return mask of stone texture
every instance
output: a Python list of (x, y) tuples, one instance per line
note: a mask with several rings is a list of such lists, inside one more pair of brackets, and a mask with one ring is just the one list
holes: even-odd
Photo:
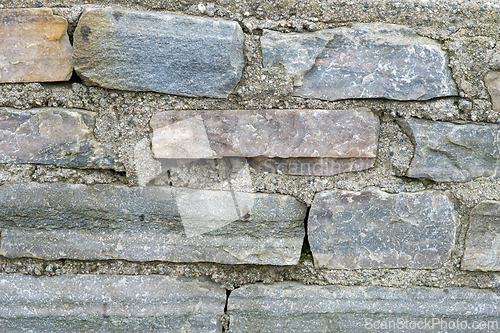
[(49, 184), (24, 183), (0, 186), (0, 207), (2, 238), (0, 254), (10, 258), (17, 257), (32, 257), (50, 260), (65, 258), (85, 260), (112, 259), (123, 259), (135, 261), (146, 261), (159, 260), (177, 262), (209, 261), (230, 264), (258, 264), (291, 265), (298, 263), (305, 233), (304, 222), (306, 207), (292, 197), (282, 195), (225, 191), (193, 190), (159, 186), (136, 188), (114, 185), (99, 185), (89, 186), (57, 183)]
[(64, 18), (53, 15), (52, 10), (48, 8), (40, 8), (36, 9), (0, 9), (0, 82), (40, 82), (63, 81), (69, 80), (73, 71), (73, 50), (67, 34), (67, 23)]
[(378, 118), (366, 108), (347, 110), (263, 110), (247, 111), (243, 110), (207, 111), (167, 111), (158, 113), (153, 116), (150, 123), (153, 130), (152, 149), (156, 158), (218, 158), (226, 156), (249, 157), (259, 156), (288, 158), (295, 157), (376, 158), (379, 123)]
[(149, 91), (188, 96), (201, 96), (223, 98), (227, 97), (239, 82), (245, 62), (243, 55), (243, 32), (236, 22), (149, 12), (131, 11), (115, 9), (91, 8), (85, 10), (80, 19), (74, 35), (75, 58), (75, 70), (85, 83), (112, 89), (139, 91)]
[(351, 28), (338, 28), (330, 30), (331, 39), (316, 60), (312, 69), (305, 75), (302, 85), (294, 90), (294, 96), (332, 100), (356, 98), (382, 98), (398, 100), (426, 100), (438, 97), (458, 95), (455, 85), (451, 77), (447, 55), (441, 48), (439, 43), (428, 38), (418, 36), (415, 32), (403, 26), (390, 24), (374, 23), (372, 24), (353, 24)]
[(162, 172), (161, 162), (154, 159), (151, 149), (150, 141), (148, 138), (144, 138), (137, 143), (134, 148), (133, 155), (134, 156), (133, 161), (134, 169), (137, 180), (139, 186), (145, 186), (152, 180)]
[(118, 167), (115, 162), (115, 157), (112, 148), (100, 144), (93, 136), (93, 130), (96, 116), (94, 112), (75, 109), (51, 108), (45, 108), (26, 110), (18, 110), (10, 108), (0, 108), (0, 163), (26, 163), (55, 164), (73, 167), (113, 169)]
[(285, 282), (271, 285), (256, 284), (244, 286), (233, 291), (230, 295), (228, 303), (228, 313), (230, 317), (230, 333), (273, 332), (350, 332), (354, 333), (383, 331), (388, 332), (455, 332), (457, 320), (460, 325), (469, 325), (459, 331), (466, 332), (479, 332), (473, 325), (483, 321), (489, 326), (488, 332), (497, 332), (500, 327), (498, 316), (500, 309), (500, 296), (491, 290), (484, 290), (464, 288), (450, 288), (444, 289), (421, 287), (414, 287), (406, 289), (382, 287), (359, 287), (302, 285), (294, 282)]
[(485, 79), (485, 83), (491, 98), (492, 108), (497, 111), (500, 111), (500, 72), (497, 71), (493, 71), (486, 74)]
[(461, 270), (500, 271), (500, 201), (483, 201), (472, 210), (470, 214), (470, 225), (466, 236), (465, 245), (465, 250), (461, 265)]
[(410, 193), (389, 194), (374, 188), (370, 188), (359, 192), (339, 190), (324, 191), (316, 195), (311, 206), (308, 223), (308, 238), (316, 267), (338, 269), (383, 268), (438, 268), (448, 259), (455, 241), (457, 227), (459, 223), (449, 192), (429, 191)]
[(500, 136), (500, 125), (495, 124), (459, 122), (455, 123), (443, 122), (415, 119), (400, 119), (399, 124), (410, 138), (415, 146), (415, 152), (406, 176), (414, 178), (425, 178), (440, 182), (448, 182), (455, 181), (464, 182), (479, 177), (500, 177)]
[(0, 274), (0, 326), (4, 331), (15, 332), (141, 332), (221, 332), (220, 316), (223, 314), (226, 297), (225, 290), (211, 282), (192, 279), (178, 279), (164, 276), (68, 275), (49, 277), (36, 277), (17, 274)]

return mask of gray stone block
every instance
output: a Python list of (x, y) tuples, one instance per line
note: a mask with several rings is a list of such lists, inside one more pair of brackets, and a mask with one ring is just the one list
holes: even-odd
[(298, 262), (305, 234), (304, 221), (307, 207), (292, 197), (282, 195), (225, 191), (194, 190), (157, 186), (140, 188), (112, 185), (96, 185), (92, 186), (56, 183), (48, 184), (25, 183), (0, 186), (0, 208), (2, 237), (0, 254), (10, 258), (17, 257), (31, 257), (49, 260), (68, 258), (84, 260), (121, 259), (136, 261), (148, 261), (157, 260), (177, 262), (193, 262), (206, 261), (230, 264), (258, 264), (293, 265)]
[(450, 182), (455, 181), (464, 182), (479, 177), (500, 177), (500, 139), (498, 134), (500, 130), (500, 125), (494, 124), (458, 122), (454, 123), (415, 119), (400, 119), (399, 124), (410, 138), (415, 146), (415, 152), (406, 176), (414, 178), (425, 178), (440, 182)]
[(230, 317), (230, 333), (297, 332), (349, 332), (353, 333), (382, 331), (387, 332), (449, 332), (457, 330), (465, 332), (479, 332), (482, 322), (488, 329), (484, 332), (497, 332), (500, 328), (500, 296), (492, 291), (466, 288), (450, 288), (444, 289), (420, 287), (414, 287), (406, 289), (381, 287), (358, 287), (301, 285), (292, 281), (270, 285), (257, 284), (244, 286), (231, 292), (228, 303), (228, 313)]
[(0, 274), (0, 325), (3, 331), (16, 332), (148, 332), (189, 332), (193, 333), (222, 332), (220, 318), (224, 311), (226, 296), (225, 290), (211, 282), (192, 279), (177, 279), (165, 276), (67, 275), (51, 277), (36, 277), (17, 274)]
[(322, 191), (313, 199), (308, 222), (308, 238), (316, 267), (336, 269), (385, 268), (439, 268), (449, 257), (454, 246), (457, 229), (459, 222), (449, 192), (429, 191), (410, 193), (388, 194), (372, 187), (358, 192), (339, 190)]
[(85, 83), (112, 89), (139, 91), (149, 91), (188, 96), (201, 96), (223, 98), (227, 97), (239, 82), (245, 62), (243, 55), (243, 32), (236, 22), (231, 21), (148, 12), (100, 8), (90, 8), (85, 10), (80, 19), (74, 34), (74, 48), (75, 70)]

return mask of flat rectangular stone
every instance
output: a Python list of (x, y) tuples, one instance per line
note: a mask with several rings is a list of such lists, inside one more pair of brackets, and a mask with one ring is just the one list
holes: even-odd
[(500, 271), (500, 201), (483, 201), (476, 206), (470, 213), (470, 224), (465, 241), (465, 251), (461, 263), (461, 269), (465, 270), (496, 271)]
[(157, 275), (143, 276), (92, 275), (67, 275), (48, 277), (36, 277), (19, 274), (0, 274), (0, 326), (4, 331), (55, 332), (190, 332), (194, 333), (221, 332), (220, 318), (224, 311), (226, 296), (225, 290), (211, 282), (193, 279), (181, 279)]
[[(396, 100), (425, 100), (445, 96), (457, 96), (457, 90), (448, 66), (448, 58), (438, 42), (431, 39), (419, 36), (405, 26), (379, 23), (353, 24), (350, 28), (344, 27), (317, 32), (314, 37), (308, 34), (282, 34), (281, 38), (274, 33), (263, 35), (263, 50), (264, 63), (272, 65), (278, 63), (284, 66), (286, 70), (294, 79), (297, 86), (292, 95), (302, 97), (329, 100), (336, 100), (358, 98), (384, 98)], [(316, 51), (322, 46), (325, 38), (328, 42), (322, 51), (318, 56)], [(307, 72), (301, 81), (297, 75)], [(294, 35), (295, 38), (303, 41), (291, 40), (290, 35)], [(302, 56), (295, 56), (298, 52)]]
[(410, 138), (415, 146), (415, 152), (407, 173), (407, 177), (431, 179), (438, 182), (450, 182), (455, 181), (464, 182), (479, 177), (500, 177), (500, 125), (496, 124), (459, 122), (454, 123), (415, 119), (400, 119), (399, 124)]
[(68, 258), (83, 260), (122, 259), (137, 261), (159, 260), (177, 262), (190, 262), (207, 261), (228, 264), (256, 264), (293, 265), (298, 263), (305, 234), (304, 221), (307, 207), (292, 197), (281, 195), (227, 191), (194, 190), (157, 186), (138, 188), (114, 185), (96, 185), (92, 186), (56, 183), (47, 184), (25, 183), (21, 184), (7, 184), (0, 187), (0, 228), (2, 236), (0, 254), (6, 257), (31, 257), (49, 260)]
[(331, 190), (318, 193), (313, 200), (308, 221), (308, 238), (316, 267), (336, 269), (409, 268), (439, 268), (450, 256), (453, 247), (459, 222), (450, 193), (437, 191), (425, 191), (414, 193), (389, 194), (374, 188), (369, 188), (359, 192), (339, 190)]
[(247, 157), (277, 157), (284, 158), (307, 157), (352, 158), (376, 158), (379, 127), (379, 118), (365, 108), (346, 110), (263, 110), (247, 111), (243, 110), (205, 111), (166, 111), (155, 114), (152, 118), (150, 124), (153, 129), (152, 149), (156, 158), (218, 158), (226, 156)]
[(18, 110), (10, 108), (0, 108), (0, 163), (25, 163), (54, 164), (72, 167), (112, 169), (117, 167), (115, 161), (116, 157), (111, 147), (107, 147), (99, 143), (94, 137), (93, 132), (96, 116), (94, 112), (75, 109), (53, 108), (43, 108), (27, 110)]
[(243, 55), (243, 34), (239, 25), (232, 21), (147, 12), (105, 8), (87, 8), (82, 15), (74, 34), (75, 62), (75, 70), (86, 84), (101, 86), (105, 88), (138, 91), (149, 91), (188, 96), (201, 96), (223, 98), (227, 97), (239, 82), (245, 62)]
[[(326, 286), (304, 285), (293, 282), (285, 282), (270, 285), (256, 284), (243, 286), (231, 292), (228, 302), (228, 313), (230, 317), (230, 333), (277, 332), (348, 332), (352, 333), (365, 332), (451, 332), (455, 330), (465, 332), (480, 332), (481, 322), (485, 323), (487, 329), (481, 328), (486, 332), (497, 332), (500, 328), (500, 296), (491, 290), (486, 290), (463, 288), (449, 288), (443, 289), (422, 287), (402, 288), (346, 286)], [(462, 326), (457, 329), (457, 323)]]
[(0, 9), (0, 82), (41, 82), (64, 81), (69, 80), (73, 71), (73, 50), (67, 34), (67, 21), (59, 16), (54, 16), (51, 9), (46, 8), (30, 9)]

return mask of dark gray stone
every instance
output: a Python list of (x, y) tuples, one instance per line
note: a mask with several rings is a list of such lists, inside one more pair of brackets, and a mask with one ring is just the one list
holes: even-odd
[(225, 290), (211, 282), (192, 279), (177, 279), (160, 275), (142, 276), (68, 275), (49, 277), (36, 277), (17, 274), (0, 274), (0, 325), (2, 331), (15, 332), (187, 332), (195, 333), (222, 332), (220, 318), (224, 311), (226, 296)]
[(308, 238), (316, 267), (338, 269), (383, 268), (439, 268), (449, 258), (455, 242), (456, 232), (459, 222), (449, 192), (429, 191), (410, 193), (389, 194), (373, 188), (359, 192), (339, 190), (324, 191), (316, 195), (311, 206), (308, 223)]
[(496, 271), (500, 271), (500, 201), (483, 201), (472, 210), (470, 214), (470, 225), (466, 235), (464, 255), (461, 264), (461, 269), (465, 270)]
[(157, 260), (179, 262), (209, 261), (230, 264), (259, 264), (292, 265), (298, 263), (305, 233), (304, 226), (306, 206), (292, 197), (282, 195), (225, 191), (194, 190), (157, 186), (140, 188), (112, 185), (96, 185), (92, 186), (56, 183), (48, 184), (25, 183), (0, 186), (0, 225), (2, 237), (0, 254), (10, 258), (17, 257), (31, 257), (49, 260), (68, 258), (84, 260), (121, 259), (136, 261), (146, 261)]
[(325, 48), (316, 60), (311, 70), (305, 75), (302, 85), (294, 90), (294, 96), (332, 100), (358, 98), (384, 98), (398, 100), (426, 100), (437, 97), (458, 95), (455, 84), (451, 77), (447, 55), (441, 48), (439, 43), (428, 38), (418, 36), (416, 33), (404, 26), (378, 23), (370, 24), (355, 24), (350, 28), (336, 28), (329, 31), (331, 37)]
[(223, 98), (227, 97), (240, 80), (245, 62), (243, 55), (243, 33), (237, 22), (150, 12), (131, 11), (118, 9), (88, 8), (83, 13), (74, 34), (74, 49), (75, 70), (86, 84), (101, 86), (105, 88), (138, 91), (151, 91), (188, 96), (201, 96)]
[(94, 137), (93, 132), (96, 114), (85, 110), (57, 108), (45, 108), (26, 110), (18, 110), (10, 108), (0, 108), (0, 163), (23, 163), (56, 164), (64, 166), (84, 168), (121, 169), (116, 164), (113, 149), (99, 143)]
[(406, 176), (414, 178), (425, 178), (440, 182), (450, 182), (455, 181), (464, 182), (479, 177), (500, 177), (500, 125), (494, 124), (458, 122), (454, 123), (415, 119), (402, 119), (398, 121), (415, 146), (415, 152)]
[(229, 295), (228, 312), (230, 316), (230, 333), (299, 332), (348, 332), (352, 333), (363, 332), (451, 332), (456, 330), (457, 321), (464, 332), (478, 332), (482, 321), (488, 329), (484, 332), (496, 332), (500, 330), (500, 321), (498, 317), (500, 310), (500, 296), (492, 291), (464, 288), (450, 288), (444, 289), (420, 287), (414, 287), (406, 289), (382, 287), (359, 287), (302, 285), (293, 281), (269, 285), (257, 284), (244, 286), (235, 290)]

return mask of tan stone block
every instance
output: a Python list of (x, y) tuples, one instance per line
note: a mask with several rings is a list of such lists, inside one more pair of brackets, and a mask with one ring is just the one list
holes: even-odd
[(486, 85), (491, 98), (492, 108), (495, 110), (500, 111), (500, 72), (497, 72), (493, 71), (488, 73), (485, 77), (485, 83)]

